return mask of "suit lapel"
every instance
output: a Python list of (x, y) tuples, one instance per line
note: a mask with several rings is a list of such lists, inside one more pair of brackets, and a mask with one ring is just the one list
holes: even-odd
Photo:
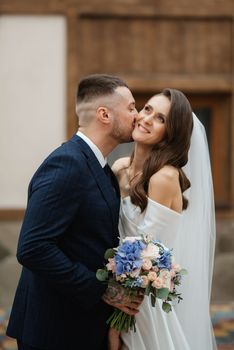
[[(103, 169), (97, 160), (97, 162), (95, 162), (92, 158), (88, 158), (88, 165), (93, 175), (94, 176), (99, 188), (101, 191), (108, 204), (110, 204), (117, 200), (119, 201), (119, 197), (117, 193), (115, 191), (112, 185), (110, 178), (107, 177)], [(96, 156), (95, 159), (96, 161)]]
[(87, 159), (87, 163), (91, 173), (95, 179), (97, 185), (106, 201), (109, 208), (111, 212), (112, 219), (114, 224), (116, 223), (116, 217), (118, 220), (120, 199), (119, 190), (119, 186), (117, 180), (111, 170), (111, 175), (116, 183), (117, 194), (114, 190), (112, 184), (110, 180), (106, 175), (95, 155), (88, 145), (81, 138), (76, 135), (75, 134), (71, 140), (77, 142), (80, 146), (82, 151), (85, 155)]

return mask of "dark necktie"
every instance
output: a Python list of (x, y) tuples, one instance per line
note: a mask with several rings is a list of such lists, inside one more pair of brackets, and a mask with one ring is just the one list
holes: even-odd
[(114, 191), (115, 191), (118, 196), (120, 195), (119, 186), (117, 180), (110, 167), (108, 164), (106, 164), (103, 169), (107, 176), (110, 180)]

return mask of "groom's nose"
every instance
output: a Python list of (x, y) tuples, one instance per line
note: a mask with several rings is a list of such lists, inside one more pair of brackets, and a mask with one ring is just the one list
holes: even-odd
[(135, 112), (133, 118), (133, 124), (134, 126), (139, 117), (139, 114), (136, 108), (135, 107)]
[(138, 110), (135, 116), (135, 121), (139, 121), (142, 117), (140, 113), (138, 113)]

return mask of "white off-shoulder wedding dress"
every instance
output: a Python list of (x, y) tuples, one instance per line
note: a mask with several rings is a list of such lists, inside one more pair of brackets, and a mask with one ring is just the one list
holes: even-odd
[[(161, 304), (161, 300), (157, 300), (155, 308), (151, 306), (150, 298), (146, 296), (140, 308), (140, 312), (136, 316), (136, 332), (132, 331), (121, 334), (123, 342), (122, 350), (190, 350), (189, 346), (173, 306), (171, 312), (167, 314), (162, 309)], [(151, 234), (153, 238), (159, 240), (169, 248), (173, 248), (179, 229), (182, 215), (148, 198), (148, 205), (146, 211), (143, 213), (140, 212), (140, 208), (131, 203), (130, 197), (124, 197), (121, 204), (119, 230), (122, 239), (128, 236), (138, 236), (144, 233)]]
[(122, 238), (129, 236), (138, 236), (143, 233), (151, 234), (154, 238), (162, 241), (168, 248), (172, 248), (177, 263), (188, 270), (188, 275), (184, 277), (179, 291), (184, 299), (174, 307), (168, 315), (162, 310), (160, 299), (157, 303), (155, 308), (151, 306), (149, 298), (145, 297), (139, 312), (136, 316), (136, 332), (121, 333), (124, 344), (122, 350), (213, 350), (217, 349), (209, 312), (215, 242), (215, 212), (212, 179), (208, 147), (204, 127), (193, 113), (194, 124), (189, 153), (188, 162), (183, 169), (191, 182), (191, 187), (184, 193), (189, 202), (188, 209), (181, 214), (174, 211), (149, 199), (146, 210), (141, 214), (139, 207), (132, 204), (129, 196), (121, 200), (119, 231)]

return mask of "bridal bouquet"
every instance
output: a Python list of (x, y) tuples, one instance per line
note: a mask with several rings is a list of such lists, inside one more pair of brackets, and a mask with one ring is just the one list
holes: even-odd
[[(176, 291), (176, 286), (180, 285), (182, 276), (186, 274), (186, 270), (181, 268), (175, 261), (172, 251), (160, 242), (152, 239), (146, 235), (139, 237), (126, 237), (117, 248), (108, 249), (105, 254), (105, 258), (108, 262), (103, 269), (98, 269), (96, 275), (98, 280), (109, 283), (118, 283), (129, 290), (129, 297), (141, 292), (150, 297), (153, 308), (157, 298), (162, 300), (162, 309), (167, 313), (172, 310), (170, 302), (177, 299), (178, 301), (182, 300), (181, 294)], [(135, 322), (136, 324), (135, 316), (131, 316), (116, 308), (107, 322), (111, 327), (121, 331), (129, 332), (129, 329), (136, 331)]]

